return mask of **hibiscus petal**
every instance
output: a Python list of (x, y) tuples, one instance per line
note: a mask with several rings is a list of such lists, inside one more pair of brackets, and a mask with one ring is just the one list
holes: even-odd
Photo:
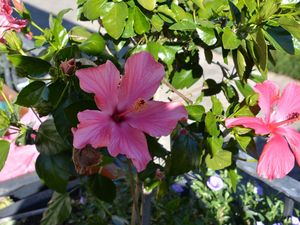
[(148, 163), (151, 159), (151, 157), (148, 150), (147, 143), (145, 136), (142, 132), (134, 128), (130, 127), (127, 123), (123, 122), (124, 123), (116, 124), (114, 125), (112, 131), (112, 138), (108, 146), (108, 150), (110, 154), (114, 157), (119, 154), (123, 154), (127, 156), (127, 158), (131, 159), (138, 172), (139, 172), (145, 169)]
[(128, 118), (125, 120), (133, 127), (143, 131), (149, 134), (149, 135), (158, 137), (163, 136), (170, 134), (175, 127), (178, 121), (182, 119), (187, 118), (187, 112), (185, 108), (182, 104), (178, 103), (170, 103), (154, 101), (148, 101), (145, 109), (138, 112), (135, 112), (128, 114)]
[(271, 180), (275, 178), (282, 178), (290, 172), (294, 166), (294, 157), (284, 137), (277, 134), (273, 134), (265, 146), (261, 155), (258, 162), (257, 171), (258, 174), (263, 177)]
[(82, 69), (77, 71), (76, 74), (80, 81), (80, 87), (85, 91), (89, 93), (95, 93), (95, 101), (97, 105), (102, 111), (106, 111), (112, 113), (117, 105), (118, 99), (117, 91), (120, 80), (120, 74), (118, 70), (112, 62), (108, 61), (106, 63), (101, 65), (97, 67)]
[(274, 118), (278, 121), (286, 120), (287, 119), (292, 116), (296, 113), (300, 113), (300, 98), (296, 96), (300, 96), (300, 85), (297, 84), (292, 82), (287, 85), (284, 90), (281, 97), (278, 101), (276, 114), (275, 114)]
[(110, 140), (111, 134), (112, 121), (109, 115), (103, 112), (98, 111), (94, 110), (87, 110), (78, 113), (78, 118), (80, 123), (78, 124), (77, 128), (73, 128), (72, 130), (74, 138), (73, 141), (73, 146), (78, 149), (82, 149), (89, 144), (95, 148), (107, 146)]
[(268, 127), (261, 118), (253, 117), (238, 117), (236, 118), (227, 118), (225, 121), (225, 125), (228, 129), (229, 128), (236, 126), (242, 126), (248, 128), (250, 128), (254, 130), (256, 134), (262, 135), (270, 133)]
[(262, 83), (256, 84), (254, 88), (254, 89), (259, 95), (259, 101), (258, 103), (261, 109), (265, 114), (266, 118), (266, 123), (270, 122), (269, 121), (271, 112), (274, 105), (278, 100), (279, 99), (280, 91), (279, 87), (274, 82), (267, 80)]
[(297, 162), (300, 167), (300, 141), (299, 143), (300, 137), (300, 133), (292, 128), (288, 127), (281, 127), (277, 128), (276, 131), (274, 131), (284, 136), (289, 144), (293, 152)]
[(164, 68), (160, 63), (156, 62), (149, 52), (140, 52), (129, 57), (125, 65), (125, 74), (122, 79), (120, 87), (120, 91), (119, 96), (120, 101), (119, 108), (121, 111), (131, 106), (137, 99), (141, 98), (147, 100), (151, 98), (159, 87), (161, 81), (165, 75)]

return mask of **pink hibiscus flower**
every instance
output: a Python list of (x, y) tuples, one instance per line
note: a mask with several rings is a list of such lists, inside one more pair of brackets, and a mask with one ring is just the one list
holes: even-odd
[(75, 148), (80, 149), (89, 144), (95, 148), (107, 146), (109, 153), (114, 157), (121, 153), (131, 159), (138, 172), (144, 170), (151, 157), (148, 150), (146, 138), (144, 132), (152, 136), (158, 137), (170, 134), (180, 119), (187, 118), (187, 112), (184, 106), (178, 103), (169, 103), (150, 100), (159, 87), (160, 83), (164, 76), (164, 67), (159, 63), (147, 52), (141, 52), (128, 58), (125, 64), (125, 75), (121, 77), (119, 72), (112, 62), (108, 61), (104, 64), (97, 67), (78, 70), (75, 75), (79, 78), (81, 88), (86, 92), (95, 94), (95, 101), (98, 107), (102, 111), (94, 110), (88, 110), (78, 113), (79, 124), (77, 128), (73, 128), (74, 139), (73, 144)]
[(258, 161), (257, 172), (260, 176), (267, 178), (271, 180), (275, 178), (282, 178), (290, 172), (294, 166), (295, 158), (299, 166), (300, 164), (300, 134), (288, 125), (299, 120), (300, 120), (300, 85), (293, 83), (288, 84), (285, 88), (281, 96), (279, 88), (276, 84), (270, 81), (266, 81), (260, 84), (256, 84), (254, 89), (259, 95), (259, 101), (258, 103), (265, 116), (264, 118), (254, 117), (248, 117), (228, 118), (225, 122), (226, 127), (241, 126), (253, 129), (257, 135), (269, 135), (268, 140)]
[(18, 32), (20, 32), (20, 30), (26, 26), (27, 22), (27, 20), (20, 20), (13, 17), (12, 14), (13, 11), (11, 6), (9, 4), (9, 0), (0, 0), (0, 42), (2, 42), (4, 41), (3, 37), (5, 32), (9, 30), (14, 30)]

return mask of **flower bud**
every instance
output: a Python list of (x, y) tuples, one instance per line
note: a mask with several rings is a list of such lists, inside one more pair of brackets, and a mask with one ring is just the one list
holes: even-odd
[(71, 59), (69, 60), (63, 61), (60, 65), (60, 67), (64, 74), (71, 75), (73, 75), (75, 73), (76, 69), (76, 63), (75, 59)]

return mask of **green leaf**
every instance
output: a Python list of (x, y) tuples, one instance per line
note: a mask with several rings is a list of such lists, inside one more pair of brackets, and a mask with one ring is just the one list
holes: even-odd
[(158, 139), (150, 136), (148, 135), (146, 135), (147, 141), (147, 145), (150, 153), (152, 157), (159, 157), (163, 158), (170, 153), (159, 143), (158, 144)]
[(211, 96), (212, 106), (212, 112), (214, 115), (218, 115), (222, 114), (223, 110), (223, 107), (221, 101), (215, 96)]
[(232, 188), (234, 191), (235, 192), (236, 192), (236, 188), (239, 181), (239, 176), (236, 169), (228, 169), (228, 173), (230, 178)]
[(65, 193), (66, 189), (69, 179), (70, 176), (74, 175), (74, 168), (73, 163), (71, 159), (71, 155), (68, 154), (64, 152), (54, 155), (49, 155), (41, 153), (38, 157), (36, 161), (36, 171), (41, 180), (50, 188), (60, 193)]
[(51, 64), (46, 61), (39, 58), (29, 56), (17, 55), (9, 55), (7, 56), (10, 61), (16, 68), (18, 76), (24, 77), (29, 76), (36, 77), (40, 77), (47, 74), (48, 73), (51, 66)]
[(123, 32), (124, 28), (126, 24), (126, 21), (125, 21), (128, 16), (128, 8), (126, 3), (122, 2), (118, 3), (113, 3), (112, 7), (108, 13), (104, 16), (102, 21), (103, 21), (104, 28), (105, 28), (109, 35), (115, 39), (119, 39)]
[(199, 168), (202, 159), (202, 155), (203, 151), (197, 141), (189, 135), (181, 135), (175, 139), (173, 143), (171, 148), (170, 169), (170, 175), (179, 175), (192, 170)]
[(241, 147), (244, 151), (247, 151), (247, 148), (250, 143), (251, 143), (252, 139), (252, 137), (248, 136), (244, 136), (236, 134), (235, 133), (235, 137), (237, 141)]
[(199, 37), (203, 42), (209, 46), (214, 45), (217, 41), (217, 39), (215, 35), (214, 29), (210, 28), (200, 27), (202, 28), (197, 28), (197, 33)]
[(99, 34), (97, 33), (95, 33), (88, 37), (88, 39), (83, 42), (79, 45), (79, 49), (87, 54), (93, 55), (95, 56), (99, 55), (104, 52), (105, 46), (105, 41), (103, 37)]
[(236, 69), (239, 76), (241, 80), (246, 80), (244, 79), (244, 75), (246, 68), (246, 63), (245, 59), (243, 55), (239, 49), (233, 51), (233, 58)]
[(282, 16), (284, 17), (280, 17), (278, 21), (281, 27), (282, 27), (289, 32), (297, 39), (300, 41), (300, 23), (298, 22), (292, 17)]
[(68, 42), (69, 37), (68, 34), (67, 30), (62, 26), (62, 21), (59, 20), (55, 18), (53, 21), (54, 24), (51, 30), (54, 38), (54, 42), (52, 42), (52, 45), (56, 45), (54, 46), (58, 49), (60, 49), (66, 46)]
[(151, 19), (151, 23), (154, 28), (157, 32), (160, 32), (162, 30), (164, 23), (164, 22), (158, 15), (154, 14)]
[(186, 105), (187, 112), (188, 110), (189, 119), (191, 119), (199, 122), (202, 121), (203, 114), (205, 113), (205, 108), (201, 105), (188, 105), (187, 107)]
[(10, 147), (10, 143), (9, 142), (4, 140), (0, 140), (0, 171), (1, 171), (5, 164), (9, 151)]
[(183, 69), (179, 71), (176, 71), (172, 80), (172, 85), (177, 89), (182, 89), (186, 87), (187, 88), (191, 87), (192, 85), (198, 81), (201, 76), (201, 74), (194, 74), (192, 70), (187, 70)]
[(68, 219), (71, 214), (72, 209), (71, 200), (68, 194), (68, 193), (61, 194), (56, 192), (54, 192), (50, 201), (49, 201), (47, 210), (43, 213), (43, 216), (40, 224), (43, 225), (52, 225), (61, 224), (66, 220)]
[(156, 0), (138, 0), (139, 4), (144, 8), (150, 11), (151, 11), (155, 8), (156, 4)]
[(6, 112), (4, 110), (0, 109), (0, 130), (5, 130), (9, 127), (10, 123), (10, 119)]
[(237, 36), (229, 27), (225, 27), (223, 31), (224, 31), (222, 36), (222, 40), (224, 48), (227, 49), (232, 50), (230, 49), (235, 49), (239, 47), (241, 43), (241, 41)]
[(215, 170), (219, 170), (227, 167), (231, 165), (232, 161), (232, 153), (228, 151), (224, 150), (220, 150), (212, 157), (209, 155), (206, 156), (205, 161), (208, 168)]
[(241, 21), (241, 13), (237, 7), (230, 1), (232, 0), (228, 0), (228, 1), (230, 8), (231, 14), (234, 21), (235, 19), (235, 21), (238, 25)]
[(98, 18), (102, 15), (102, 9), (103, 5), (108, 1), (106, 0), (87, 0), (83, 7), (83, 13), (86, 18), (90, 20), (94, 20)]
[(215, 115), (211, 112), (210, 111), (208, 112), (207, 113), (205, 117), (205, 126), (208, 133), (212, 136), (218, 136), (220, 132), (218, 128), (217, 121)]
[(64, 48), (56, 52), (56, 53), (53, 58), (54, 61), (57, 66), (58, 66), (64, 61), (80, 57), (80, 53), (79, 49), (77, 45), (73, 45)]
[(53, 119), (49, 119), (44, 122), (43, 122), (39, 128), (36, 139), (36, 147), (39, 152), (45, 154), (49, 155), (53, 155), (61, 152), (69, 150), (69, 148), (65, 143), (64, 141), (58, 133), (55, 126)]
[(146, 17), (138, 7), (135, 7), (134, 10), (134, 29), (137, 34), (142, 34), (148, 32), (150, 29), (150, 24)]
[(181, 21), (176, 23), (170, 26), (169, 29), (171, 30), (188, 31), (192, 31), (196, 29), (197, 27), (197, 26), (193, 21), (187, 20), (183, 20)]
[(35, 107), (39, 102), (43, 100), (47, 100), (48, 96), (48, 91), (49, 91), (45, 83), (41, 81), (34, 81), (21, 90), (21, 91), (19, 94), (15, 103), (22, 106), (29, 107)]
[(276, 27), (269, 26), (265, 31), (265, 33), (264, 33), (266, 37), (276, 49), (281, 50), (283, 50), (290, 54), (294, 54), (295, 51), (291, 34), (286, 30), (280, 26)]
[(122, 37), (127, 38), (129, 38), (135, 36), (134, 28), (135, 16), (135, 7), (130, 7), (128, 11), (128, 19), (127, 19), (124, 31)]
[(268, 56), (268, 49), (264, 36), (263, 31), (260, 29), (259, 29), (256, 34), (254, 45), (254, 52), (255, 56), (254, 59), (256, 59), (256, 62), (260, 71), (262, 72), (267, 70)]
[(18, 51), (21, 49), (22, 49), (22, 44), (23, 46), (21, 38), (17, 35), (15, 31), (9, 30), (5, 32), (4, 35), (5, 40), (10, 49)]
[(106, 177), (105, 177), (98, 174), (88, 177), (88, 183), (87, 181), (88, 187), (88, 189), (93, 195), (101, 200), (108, 202), (112, 202), (115, 199), (116, 195), (116, 187), (114, 183), (109, 179)]
[(91, 34), (88, 30), (83, 27), (79, 26), (77, 26), (73, 27), (69, 32), (69, 35), (70, 39), (76, 42), (82, 43), (83, 41), (87, 40), (87, 38), (91, 36)]

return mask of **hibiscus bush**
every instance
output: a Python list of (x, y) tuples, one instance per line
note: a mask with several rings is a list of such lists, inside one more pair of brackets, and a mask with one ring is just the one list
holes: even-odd
[[(8, 108), (0, 111), (0, 127), (3, 138), (0, 142), (1, 157), (0, 168), (4, 165), (9, 149), (9, 143), (4, 136), (12, 129), (18, 133), (18, 144), (34, 144), (39, 152), (36, 162), (36, 172), (43, 182), (55, 192), (42, 220), (42, 224), (58, 224), (67, 219), (71, 212), (70, 198), (67, 189), (69, 181), (79, 178), (81, 182), (76, 188), (86, 187), (87, 191), (102, 201), (112, 202), (119, 191), (115, 184), (118, 179), (125, 178), (129, 180), (132, 205), (131, 224), (147, 224), (149, 217), (146, 205), (148, 192), (155, 192), (158, 198), (165, 195), (173, 178), (188, 172), (227, 169), (231, 179), (231, 188), (236, 189), (237, 179), (235, 163), (239, 149), (246, 151), (255, 151), (254, 136), (259, 135), (266, 136), (268, 141), (258, 162), (258, 174), (268, 179), (281, 178), (288, 174), (296, 162), (300, 164), (299, 134), (287, 125), (299, 120), (300, 99), (295, 97), (300, 91), (300, 86), (296, 84), (287, 85), (281, 96), (277, 85), (267, 80), (268, 62), (273, 60), (271, 50), (284, 51), (291, 55), (299, 53), (300, 26), (299, 21), (299, 3), (284, 3), (279, 0), (218, 0), (176, 0), (77, 0), (78, 20), (92, 22), (99, 32), (92, 32), (81, 26), (76, 26), (68, 30), (62, 25), (63, 16), (72, 9), (65, 9), (49, 19), (49, 27), (40, 27), (37, 21), (33, 21), (29, 12), (20, 0), (0, 0), (0, 49), (16, 69), (18, 76), (27, 78), (31, 81), (19, 94), (14, 103), (10, 102), (0, 85), (1, 96), (6, 100)], [(223, 80), (206, 79), (199, 60), (199, 52), (204, 52), (206, 63), (219, 65)], [(18, 110), (19, 106), (28, 108), (42, 120), (39, 129), (20, 122)], [(221, 52), (225, 64), (231, 57), (236, 70), (230, 71), (221, 63), (214, 61), (214, 50)], [(184, 90), (201, 81), (197, 98), (191, 100)], [(171, 134), (171, 146), (168, 150), (158, 142), (159, 138)], [(31, 39), (36, 47), (29, 49), (23, 46), (24, 38)], [(164, 94), (154, 95), (161, 86), (168, 89)], [(209, 98), (212, 107), (204, 107), (203, 102)], [(225, 95), (226, 104), (216, 96)], [(12, 16), (13, 9), (18, 14), (18, 18)], [(256, 117), (260, 110), (266, 115)], [(175, 102), (174, 95), (180, 97)]]

